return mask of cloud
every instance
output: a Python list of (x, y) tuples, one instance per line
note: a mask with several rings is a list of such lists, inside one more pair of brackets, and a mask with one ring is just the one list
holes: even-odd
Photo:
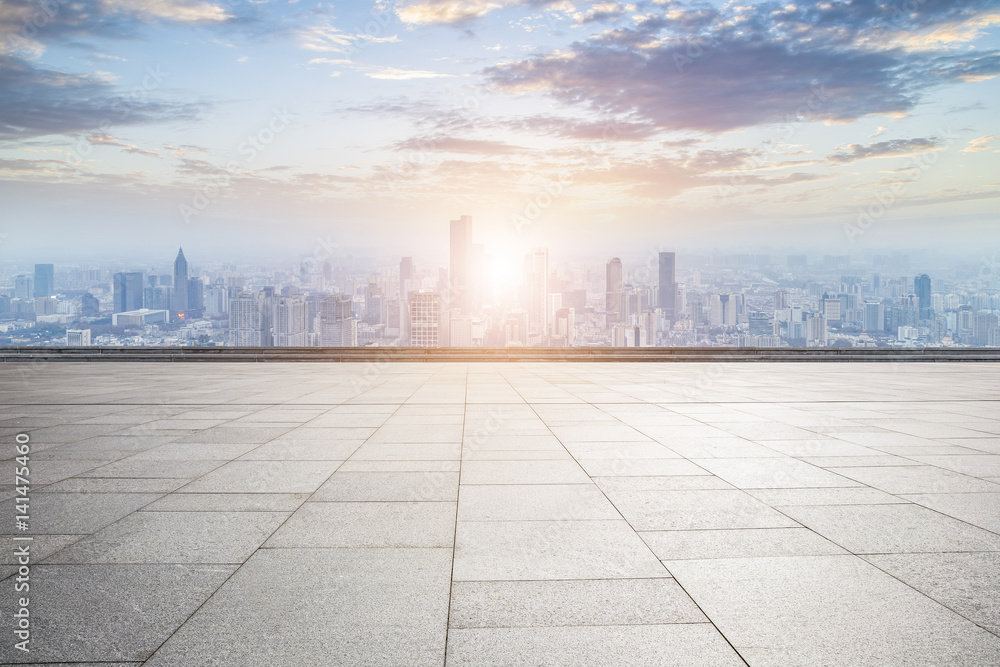
[(193, 103), (173, 103), (151, 99), (147, 90), (141, 95), (121, 95), (113, 84), (92, 75), (77, 75), (39, 68), (29, 62), (10, 56), (0, 55), (0, 140), (10, 140), (57, 134), (72, 134), (83, 131), (94, 132), (102, 125), (129, 125), (179, 119), (191, 120), (197, 116), (203, 106)]
[[(410, 25), (431, 24), (440, 24), (461, 26), (481, 18), (493, 11), (509, 7), (524, 6), (536, 7), (549, 5), (554, 8), (571, 9), (572, 5), (562, 0), (414, 0), (397, 7), (396, 12), (401, 21)], [(606, 2), (602, 5), (616, 4)]]
[(531, 152), (528, 148), (497, 141), (468, 139), (444, 136), (430, 136), (428, 137), (415, 137), (392, 144), (390, 148), (395, 151), (432, 152), (465, 153), (496, 155)]
[(207, 2), (200, 2), (196, 0), (101, 0), (100, 5), (107, 13), (123, 13), (148, 18), (160, 19), (178, 23), (200, 23), (224, 21), (233, 17), (220, 6)]
[(407, 3), (397, 9), (397, 14), (404, 23), (411, 24), (463, 24), (479, 18), (496, 9), (517, 3), (510, 0), (420, 0)]
[(385, 66), (371, 66), (367, 68), (364, 75), (374, 79), (401, 80), (418, 79), (452, 77), (454, 75), (425, 70), (409, 70)]
[(569, 106), (582, 107), (601, 114), (631, 115), (666, 130), (694, 130), (716, 133), (766, 124), (815, 120), (846, 123), (871, 114), (902, 115), (912, 110), (932, 87), (989, 78), (1000, 73), (1000, 51), (911, 51), (871, 43), (871, 36), (881, 31), (911, 29), (978, 15), (990, 3), (926, 1), (917, 16), (898, 18), (889, 7), (869, 2), (840, 3), (806, 2), (777, 9), (774, 5), (732, 6), (724, 10), (688, 10), (668, 8), (637, 17), (631, 27), (608, 30), (565, 49), (491, 67), (484, 72), (491, 85), (508, 93), (545, 94)]
[(967, 147), (960, 152), (975, 152), (987, 150), (995, 150), (989, 144), (997, 140), (999, 138), (995, 135), (989, 135), (985, 136), (979, 137), (970, 141)]
[(844, 164), (863, 159), (908, 156), (941, 149), (941, 141), (935, 137), (929, 138), (900, 139), (873, 143), (866, 146), (859, 144), (852, 144), (847, 147), (847, 152), (834, 153), (826, 157), (831, 164)]
[[(373, 65), (362, 63), (358, 63), (348, 59), (313, 58), (308, 63), (314, 65), (334, 65), (359, 71), (369, 78), (388, 80), (403, 80), (437, 78), (449, 78), (455, 75), (426, 70), (409, 70), (387, 66)], [(341, 72), (333, 72), (331, 76), (339, 76)]]

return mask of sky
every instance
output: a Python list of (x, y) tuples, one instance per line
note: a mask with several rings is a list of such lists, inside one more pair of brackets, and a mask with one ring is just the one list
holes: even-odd
[(976, 0), (835, 0), (769, 3), (654, 0), (630, 3), (559, 0), (402, 0), (396, 3), (245, 0), (1, 0), (0, 5), (0, 260), (143, 254), (183, 244), (188, 255), (224, 255), (221, 259), (358, 246), (396, 254), (447, 253), (448, 219), (473, 215), (476, 239), (496, 251), (515, 253), (534, 246), (602, 254), (648, 247), (820, 248), (835, 255), (888, 247), (979, 249), (1000, 239), (1000, 2)]

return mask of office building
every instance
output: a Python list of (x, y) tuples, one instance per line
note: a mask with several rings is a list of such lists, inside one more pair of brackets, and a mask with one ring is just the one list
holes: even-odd
[(544, 248), (531, 249), (528, 259), (527, 269), (528, 307), (529, 329), (531, 333), (548, 334), (549, 311), (548, 306), (548, 250)]
[(413, 295), (410, 302), (410, 345), (414, 347), (439, 347), (439, 332), (441, 316), (441, 295), (435, 292), (426, 292), (422, 291)]
[(303, 347), (307, 345), (308, 331), (306, 316), (306, 304), (304, 296), (282, 296), (274, 298), (272, 306), (273, 310), (272, 320), (274, 347)]
[(54, 293), (54, 264), (35, 264), (34, 271), (33, 297), (51, 297)]
[(933, 312), (931, 304), (931, 288), (932, 290), (931, 280), (927, 274), (922, 274), (915, 277), (914, 282), (914, 292), (917, 298), (917, 306), (919, 310), (919, 319), (924, 320), (929, 319)]
[(458, 309), (461, 314), (470, 314), (472, 307), (471, 280), (472, 236), (472, 217), (463, 215), (457, 220), (450, 221), (450, 263), (446, 287), (441, 287), (444, 292), (444, 300), (447, 304), (447, 310)]
[(120, 272), (113, 275), (113, 313), (119, 313), (138, 310), (144, 308), (144, 294), (143, 275), (138, 272)]
[(320, 303), (320, 308), (315, 328), (319, 334), (320, 345), (330, 347), (352, 347), (357, 345), (357, 321), (353, 316), (353, 301), (348, 295), (326, 295)]
[(14, 297), (18, 299), (28, 299), (32, 298), (34, 290), (33, 285), (33, 278), (30, 276), (22, 274), (15, 277), (15, 292)]
[(675, 319), (677, 291), (676, 276), (676, 256), (674, 252), (659, 252), (658, 291), (657, 307), (663, 311), (666, 318), (671, 320)]
[(67, 337), (67, 346), (74, 347), (82, 347), (91, 346), (91, 329), (76, 330), (72, 329), (67, 329), (66, 333)]
[(166, 324), (169, 320), (169, 312), (165, 310), (154, 310), (142, 308), (137, 310), (115, 313), (112, 316), (112, 326), (144, 326), (154, 324)]
[(621, 314), (621, 304), (623, 281), (622, 263), (620, 259), (616, 257), (608, 261), (606, 268), (606, 289), (605, 310), (608, 324), (619, 321)]
[(261, 327), (260, 302), (254, 294), (239, 292), (230, 299), (229, 306), (229, 345), (244, 347), (251, 346), (255, 347), (261, 345)]

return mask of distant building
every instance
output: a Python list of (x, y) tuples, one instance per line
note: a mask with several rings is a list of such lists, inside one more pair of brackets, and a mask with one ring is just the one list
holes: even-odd
[(54, 264), (35, 264), (34, 271), (33, 297), (51, 297), (54, 293)]
[(204, 309), (204, 283), (200, 277), (188, 278), (187, 310), (196, 313), (201, 313)]
[(18, 299), (29, 299), (33, 297), (34, 290), (32, 277), (27, 275), (22, 274), (15, 277), (15, 292), (14, 297)]
[(549, 311), (547, 302), (548, 294), (548, 250), (544, 248), (539, 248), (530, 250), (527, 267), (528, 271), (528, 306), (529, 330), (533, 333), (548, 334)]
[(448, 275), (449, 281), (447, 290), (445, 294), (448, 309), (457, 309), (463, 314), (470, 314), (472, 307), (471, 280), (472, 236), (472, 217), (463, 215), (457, 220), (450, 221), (450, 262)]
[(608, 324), (619, 321), (621, 316), (621, 303), (623, 283), (622, 261), (616, 257), (608, 261), (606, 268), (606, 287), (605, 310)]
[(319, 338), (321, 346), (340, 347), (352, 347), (358, 345), (358, 332), (357, 321), (353, 316), (353, 301), (348, 295), (328, 295), (322, 299), (318, 316), (318, 324), (314, 327), (319, 334)]
[(113, 275), (113, 312), (118, 313), (138, 310), (144, 308), (144, 290), (142, 273), (136, 272), (120, 272)]
[(272, 322), (274, 346), (281, 347), (303, 347), (307, 345), (308, 331), (306, 316), (306, 302), (303, 296), (283, 296), (274, 298)]
[(89, 293), (85, 293), (81, 298), (81, 304), (80, 315), (87, 317), (95, 317), (99, 316), (100, 310), (100, 302), (96, 297)]
[(112, 322), (113, 326), (143, 326), (151, 324), (164, 324), (169, 322), (169, 312), (165, 310), (152, 310), (143, 308), (137, 310), (115, 313), (112, 315)]
[(881, 302), (877, 302), (869, 301), (864, 304), (864, 313), (863, 328), (868, 334), (884, 332), (885, 328), (885, 305)]
[(261, 346), (261, 320), (259, 300), (256, 295), (244, 292), (239, 292), (230, 299), (229, 306), (229, 345), (243, 347), (254, 347)]
[(91, 345), (91, 329), (76, 330), (72, 329), (67, 329), (67, 346), (74, 347), (85, 347)]
[(919, 319), (924, 320), (929, 319), (932, 313), (931, 291), (932, 287), (931, 280), (927, 274), (922, 274), (915, 277), (914, 282), (914, 291), (918, 301), (917, 305), (919, 309)]
[(34, 311), (36, 316), (54, 315), (57, 311), (57, 304), (56, 299), (49, 297), (36, 297), (34, 300)]
[(174, 262), (173, 287), (173, 302), (172, 309), (174, 316), (184, 313), (189, 307), (188, 295), (189, 289), (188, 264), (181, 247)]
[(666, 318), (671, 320), (675, 319), (677, 294), (676, 273), (676, 256), (674, 252), (659, 252), (658, 290), (657, 307), (663, 311)]
[(425, 292), (421, 291), (413, 295), (410, 302), (410, 345), (414, 347), (438, 347), (440, 343), (439, 331), (441, 316), (441, 295), (435, 292)]

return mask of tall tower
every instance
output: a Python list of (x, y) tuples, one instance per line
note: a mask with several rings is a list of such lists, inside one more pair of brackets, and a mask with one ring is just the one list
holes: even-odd
[(174, 265), (174, 281), (173, 308), (174, 314), (183, 313), (188, 309), (189, 305), (188, 267), (186, 259), (181, 248), (178, 253)]
[[(918, 299), (919, 315), (919, 319), (929, 319), (932, 313), (931, 298), (931, 280), (927, 274), (920, 274), (914, 280), (914, 291)], [(36, 280), (36, 291), (37, 289), (37, 278)]]
[(529, 256), (528, 295), (528, 320), (529, 330), (533, 333), (548, 334), (548, 309), (547, 305), (548, 283), (548, 250), (544, 248), (532, 249)]
[(401, 301), (408, 300), (408, 292), (412, 289), (411, 282), (414, 277), (413, 257), (402, 257), (400, 262), (399, 273), (399, 297)]
[(470, 266), (472, 251), (472, 216), (463, 215), (457, 220), (450, 221), (450, 264), (449, 273), (450, 287), (449, 292), (446, 296), (447, 309), (459, 309), (463, 315), (471, 313), (472, 289)]
[(605, 309), (609, 323), (619, 321), (621, 314), (621, 300), (623, 281), (622, 263), (620, 259), (616, 257), (610, 260), (607, 264), (606, 273), (606, 304)]
[(675, 312), (677, 293), (677, 286), (675, 277), (676, 259), (674, 252), (659, 252), (659, 283), (657, 307), (663, 310), (666, 318), (671, 320), (675, 319)]

